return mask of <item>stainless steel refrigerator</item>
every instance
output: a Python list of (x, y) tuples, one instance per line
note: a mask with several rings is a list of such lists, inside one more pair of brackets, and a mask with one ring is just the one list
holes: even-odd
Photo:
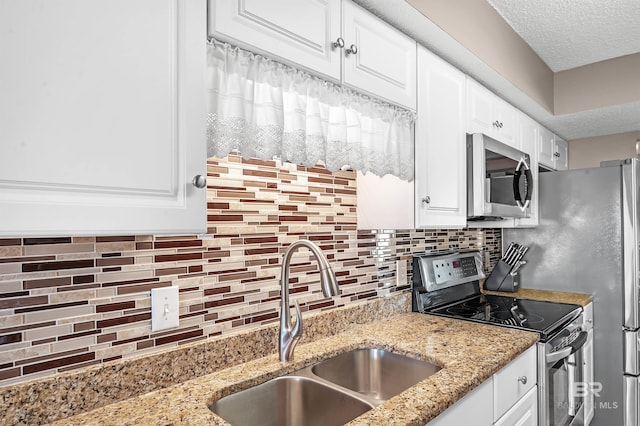
[(522, 287), (539, 289), (588, 293), (593, 295), (593, 313), (594, 375), (593, 382), (597, 383), (594, 401), (595, 412), (591, 425), (615, 425), (640, 426), (639, 407), (639, 302), (638, 223), (639, 159), (632, 159), (621, 162), (603, 163), (603, 167), (556, 172), (540, 173), (539, 180), (540, 223), (538, 227), (525, 229), (504, 229), (503, 242), (515, 241), (530, 247), (525, 259), (528, 263), (520, 270)]

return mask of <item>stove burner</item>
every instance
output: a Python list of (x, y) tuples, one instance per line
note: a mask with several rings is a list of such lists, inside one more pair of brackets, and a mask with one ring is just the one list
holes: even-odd
[(433, 310), (434, 313), (465, 319), (532, 330), (544, 333), (550, 332), (561, 318), (573, 311), (576, 307), (572, 305), (517, 299), (509, 297), (488, 295), (480, 295), (448, 306)]

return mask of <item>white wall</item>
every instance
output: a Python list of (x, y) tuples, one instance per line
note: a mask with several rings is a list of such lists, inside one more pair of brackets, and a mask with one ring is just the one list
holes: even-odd
[(640, 132), (630, 132), (603, 136), (580, 139), (569, 141), (569, 168), (572, 169), (592, 167), (598, 167), (601, 161), (621, 159), (636, 157), (636, 142), (640, 142)]

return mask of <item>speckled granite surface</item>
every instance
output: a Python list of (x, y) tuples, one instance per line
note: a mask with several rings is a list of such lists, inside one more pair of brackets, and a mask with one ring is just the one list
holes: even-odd
[(182, 383), (171, 387), (97, 409), (93, 411), (60, 421), (55, 425), (115, 425), (170, 424), (196, 425), (213, 424), (222, 425), (226, 423), (207, 408), (214, 401), (233, 392), (247, 388), (284, 374), (289, 373), (340, 353), (359, 347), (377, 347), (429, 361), (442, 367), (437, 373), (352, 421), (351, 425), (391, 424), (396, 425), (422, 425), (433, 418), (503, 367), (538, 340), (537, 334), (510, 329), (406, 312), (396, 317), (354, 326), (347, 331), (299, 345), (296, 349), (293, 361), (282, 365), (275, 353)]
[(580, 293), (558, 292), (554, 291), (533, 289), (520, 288), (517, 292), (513, 293), (506, 292), (482, 291), (486, 294), (492, 294), (510, 297), (554, 302), (575, 304), (585, 306), (592, 301), (591, 295)]
[[(17, 385), (0, 388), (0, 424), (5, 425), (20, 424), (25, 425), (42, 424), (65, 418), (171, 386), (224, 369), (276, 353), (278, 325), (274, 323), (232, 335), (200, 341), (173, 349), (137, 357), (112, 362)], [(395, 316), (411, 311), (410, 294), (405, 292), (383, 298), (316, 313), (304, 314), (304, 335), (300, 345), (343, 332), (357, 325)]]

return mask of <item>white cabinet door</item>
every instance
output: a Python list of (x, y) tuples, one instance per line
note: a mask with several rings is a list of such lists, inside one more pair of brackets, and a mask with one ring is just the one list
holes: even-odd
[(567, 142), (561, 139), (557, 136), (555, 136), (555, 153), (554, 151), (556, 170), (568, 170), (568, 146)]
[(555, 158), (555, 135), (544, 127), (541, 126), (539, 136), (539, 153), (538, 160), (539, 164), (551, 169), (555, 169), (556, 165)]
[(492, 379), (490, 378), (435, 418), (426, 424), (429, 426), (453, 426), (462, 425), (487, 426), (493, 424), (493, 414), (491, 409), (493, 397), (492, 386)]
[(206, 54), (205, 25), (206, 4), (204, 0), (88, 0), (28, 1), (13, 0), (0, 3), (0, 48), (3, 64), (0, 68), (0, 127), (0, 236), (98, 235), (120, 233), (168, 233), (205, 231), (206, 199), (204, 190), (195, 188), (191, 182), (196, 174), (206, 175), (204, 76)]
[(493, 115), (492, 107), (493, 101), (495, 95), (472, 79), (467, 78), (467, 133), (483, 133), (489, 135), (493, 135), (496, 125), (496, 120)]
[(518, 142), (516, 136), (516, 130), (518, 110), (503, 100), (471, 78), (467, 78), (467, 133), (483, 133), (495, 139), (508, 145), (519, 149)]
[(506, 102), (496, 96), (494, 99), (493, 108), (494, 117), (498, 123), (495, 129), (496, 138), (504, 143), (516, 148), (521, 149), (518, 138), (516, 138), (516, 133), (518, 110)]
[(348, 85), (414, 110), (416, 109), (416, 42), (382, 21), (370, 13), (349, 1), (343, 1), (342, 36), (345, 42), (343, 64), (343, 82)]
[(495, 426), (538, 426), (537, 386), (535, 386), (523, 397), (506, 413), (502, 417), (496, 421)]
[(540, 126), (534, 120), (522, 113), (519, 114), (518, 125), (519, 138), (522, 151), (530, 155), (530, 167), (533, 179), (533, 189), (530, 212), (530, 217), (526, 218), (521, 218), (515, 219), (515, 227), (537, 226), (539, 224), (538, 185), (538, 135)]
[(418, 116), (416, 124), (415, 154), (416, 220), (416, 228), (435, 227), (463, 227), (466, 223), (466, 147), (464, 106), (465, 88), (465, 75), (461, 72), (424, 48), (418, 47)]
[(333, 44), (341, 35), (340, 23), (341, 19), (340, 0), (209, 0), (208, 17), (209, 36), (262, 53), (266, 52), (282, 59), (286, 62), (293, 62), (313, 72), (322, 74), (336, 81), (340, 79), (341, 55), (342, 50)]
[(357, 229), (414, 229), (414, 183), (401, 180), (395, 176), (391, 175), (379, 177), (371, 173), (364, 174), (358, 170), (356, 178), (357, 206)]

